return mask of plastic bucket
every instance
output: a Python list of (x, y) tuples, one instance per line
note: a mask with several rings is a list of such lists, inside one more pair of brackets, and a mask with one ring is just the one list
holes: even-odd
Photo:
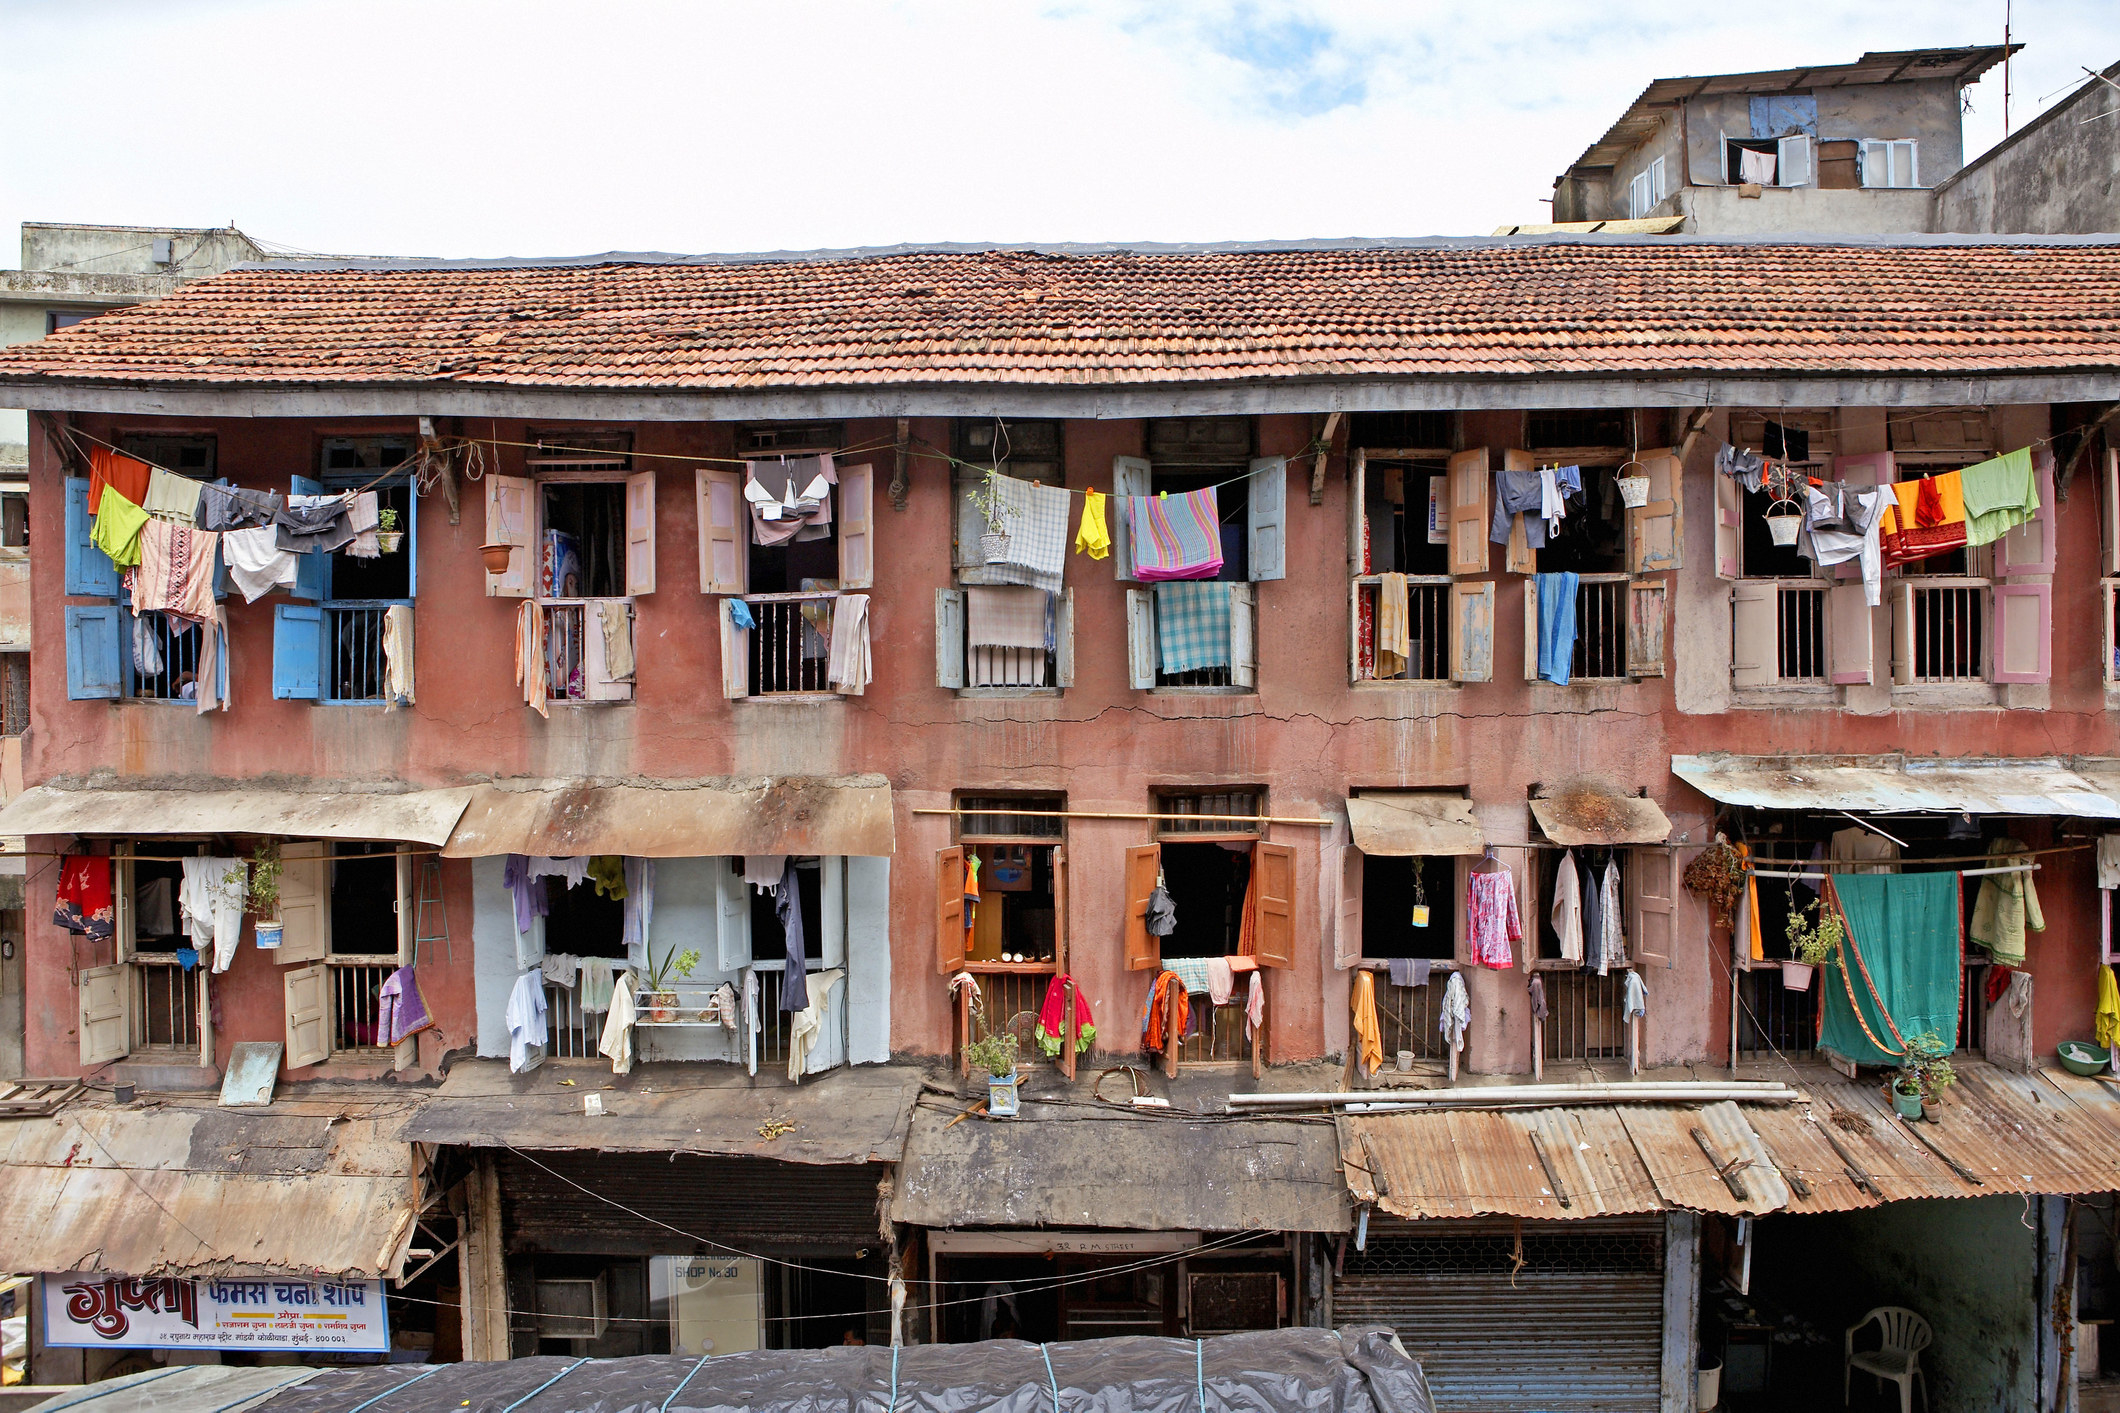
[(1418, 928), (1424, 928), (1428, 926), (1430, 921), (1430, 906), (1425, 904), (1414, 905), (1411, 911), (1411, 925)]
[(1717, 1364), (1700, 1368), (1696, 1374), (1696, 1407), (1699, 1413), (1710, 1413), (1719, 1403), (1722, 1366)]
[(1798, 514), (1766, 515), (1766, 521), (1772, 542), (1776, 546), (1788, 547), (1796, 544), (1803, 517)]
[(1013, 1071), (1006, 1076), (988, 1076), (988, 1117), (1012, 1117), (1019, 1113), (1018, 1075)]
[(989, 530), (981, 535), (979, 540), (984, 563), (995, 564), (1005, 562), (1011, 542), (1010, 535), (1005, 531)]
[(1895, 1086), (1891, 1092), (1892, 1101), (1896, 1113), (1907, 1119), (1920, 1119), (1923, 1115), (1921, 1094), (1907, 1094), (1901, 1091)]
[(1640, 508), (1647, 505), (1650, 485), (1649, 478), (1645, 476), (1621, 476), (1616, 478), (1616, 483), (1623, 506), (1630, 508)]
[(1814, 968), (1811, 964), (1789, 961), (1781, 962), (1782, 981), (1786, 989), (1798, 991), (1808, 991), (1812, 984)]
[(1396, 1070), (1401, 1073), (1410, 1073), (1415, 1056), (1413, 1050), (1398, 1050), (1395, 1055)]
[(258, 948), (264, 950), (274, 950), (281, 946), (283, 931), (283, 924), (279, 922), (261, 922), (255, 924), (255, 940)]

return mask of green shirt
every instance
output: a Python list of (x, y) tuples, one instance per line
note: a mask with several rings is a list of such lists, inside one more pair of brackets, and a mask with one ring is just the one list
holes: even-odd
[(1969, 546), (1987, 545), (2031, 518), (2040, 505), (2031, 449), (2023, 448), (1965, 469), (1960, 478), (1967, 518), (1967, 542)]
[(141, 558), (139, 540), (142, 529), (149, 519), (148, 514), (110, 486), (105, 485), (90, 537), (91, 543), (106, 553), (114, 565), (122, 569), (137, 565)]

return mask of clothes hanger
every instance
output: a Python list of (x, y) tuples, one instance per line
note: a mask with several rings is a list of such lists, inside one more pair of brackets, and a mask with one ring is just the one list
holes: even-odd
[(1493, 845), (1489, 844), (1485, 849), (1483, 859), (1474, 865), (1472, 871), (1477, 874), (1488, 875), (1504, 871), (1504, 866), (1496, 856)]

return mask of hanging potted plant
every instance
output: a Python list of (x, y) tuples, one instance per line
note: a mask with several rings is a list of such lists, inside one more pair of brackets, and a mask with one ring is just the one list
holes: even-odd
[(271, 950), (280, 946), (284, 930), (280, 916), (280, 883), (284, 864), (276, 846), (260, 843), (250, 862), (246, 899), (247, 909), (254, 918), (255, 943), (260, 949)]
[(1722, 834), (1718, 833), (1714, 841), (1687, 863), (1681, 881), (1688, 891), (1712, 905), (1716, 922), (1726, 926), (1733, 926), (1735, 909), (1745, 887), (1744, 859)]
[(1008, 508), (1002, 503), (998, 485), (999, 469), (989, 467), (979, 484), (968, 490), (968, 497), (984, 518), (986, 527), (978, 538), (983, 562), (990, 564), (1004, 563), (1009, 550), (1011, 538), (1007, 523), (1009, 516)]
[(993, 1032), (966, 1047), (964, 1054), (968, 1066), (987, 1075), (988, 1095), (987, 1110), (989, 1117), (1012, 1117), (1018, 1110), (1017, 1037), (1010, 1031)]
[(385, 507), (378, 512), (378, 538), (380, 550), (384, 553), (397, 553), (400, 547), (404, 533), (399, 527), (399, 514), (395, 509)]
[(1423, 875), (1425, 859), (1417, 855), (1413, 860), (1413, 902), (1411, 910), (1411, 925), (1416, 928), (1426, 928), (1430, 921), (1430, 908), (1426, 901)]
[(1790, 912), (1785, 930), (1792, 958), (1781, 963), (1784, 986), (1793, 990), (1809, 990), (1816, 967), (1832, 963), (1845, 936), (1844, 922), (1838, 912), (1824, 909), (1822, 899), (1815, 900), (1806, 907), (1794, 906), (1792, 887)]
[(697, 949), (688, 948), (680, 952), (665, 952), (660, 962), (656, 962), (651, 953), (648, 984), (640, 996), (640, 1003), (653, 1022), (666, 1023), (674, 1020), (678, 1013), (678, 997), (673, 988), (675, 981), (688, 978), (701, 959)]

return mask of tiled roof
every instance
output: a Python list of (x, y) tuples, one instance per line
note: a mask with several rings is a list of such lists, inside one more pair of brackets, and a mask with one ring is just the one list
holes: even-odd
[(1726, 242), (1595, 237), (1294, 248), (1052, 252), (964, 249), (744, 259), (243, 268), (0, 353), (0, 381), (237, 386), (426, 384), (527, 388), (732, 391), (926, 384), (1105, 387), (1309, 379), (2001, 374), (2120, 369), (2120, 242), (1995, 240)]

